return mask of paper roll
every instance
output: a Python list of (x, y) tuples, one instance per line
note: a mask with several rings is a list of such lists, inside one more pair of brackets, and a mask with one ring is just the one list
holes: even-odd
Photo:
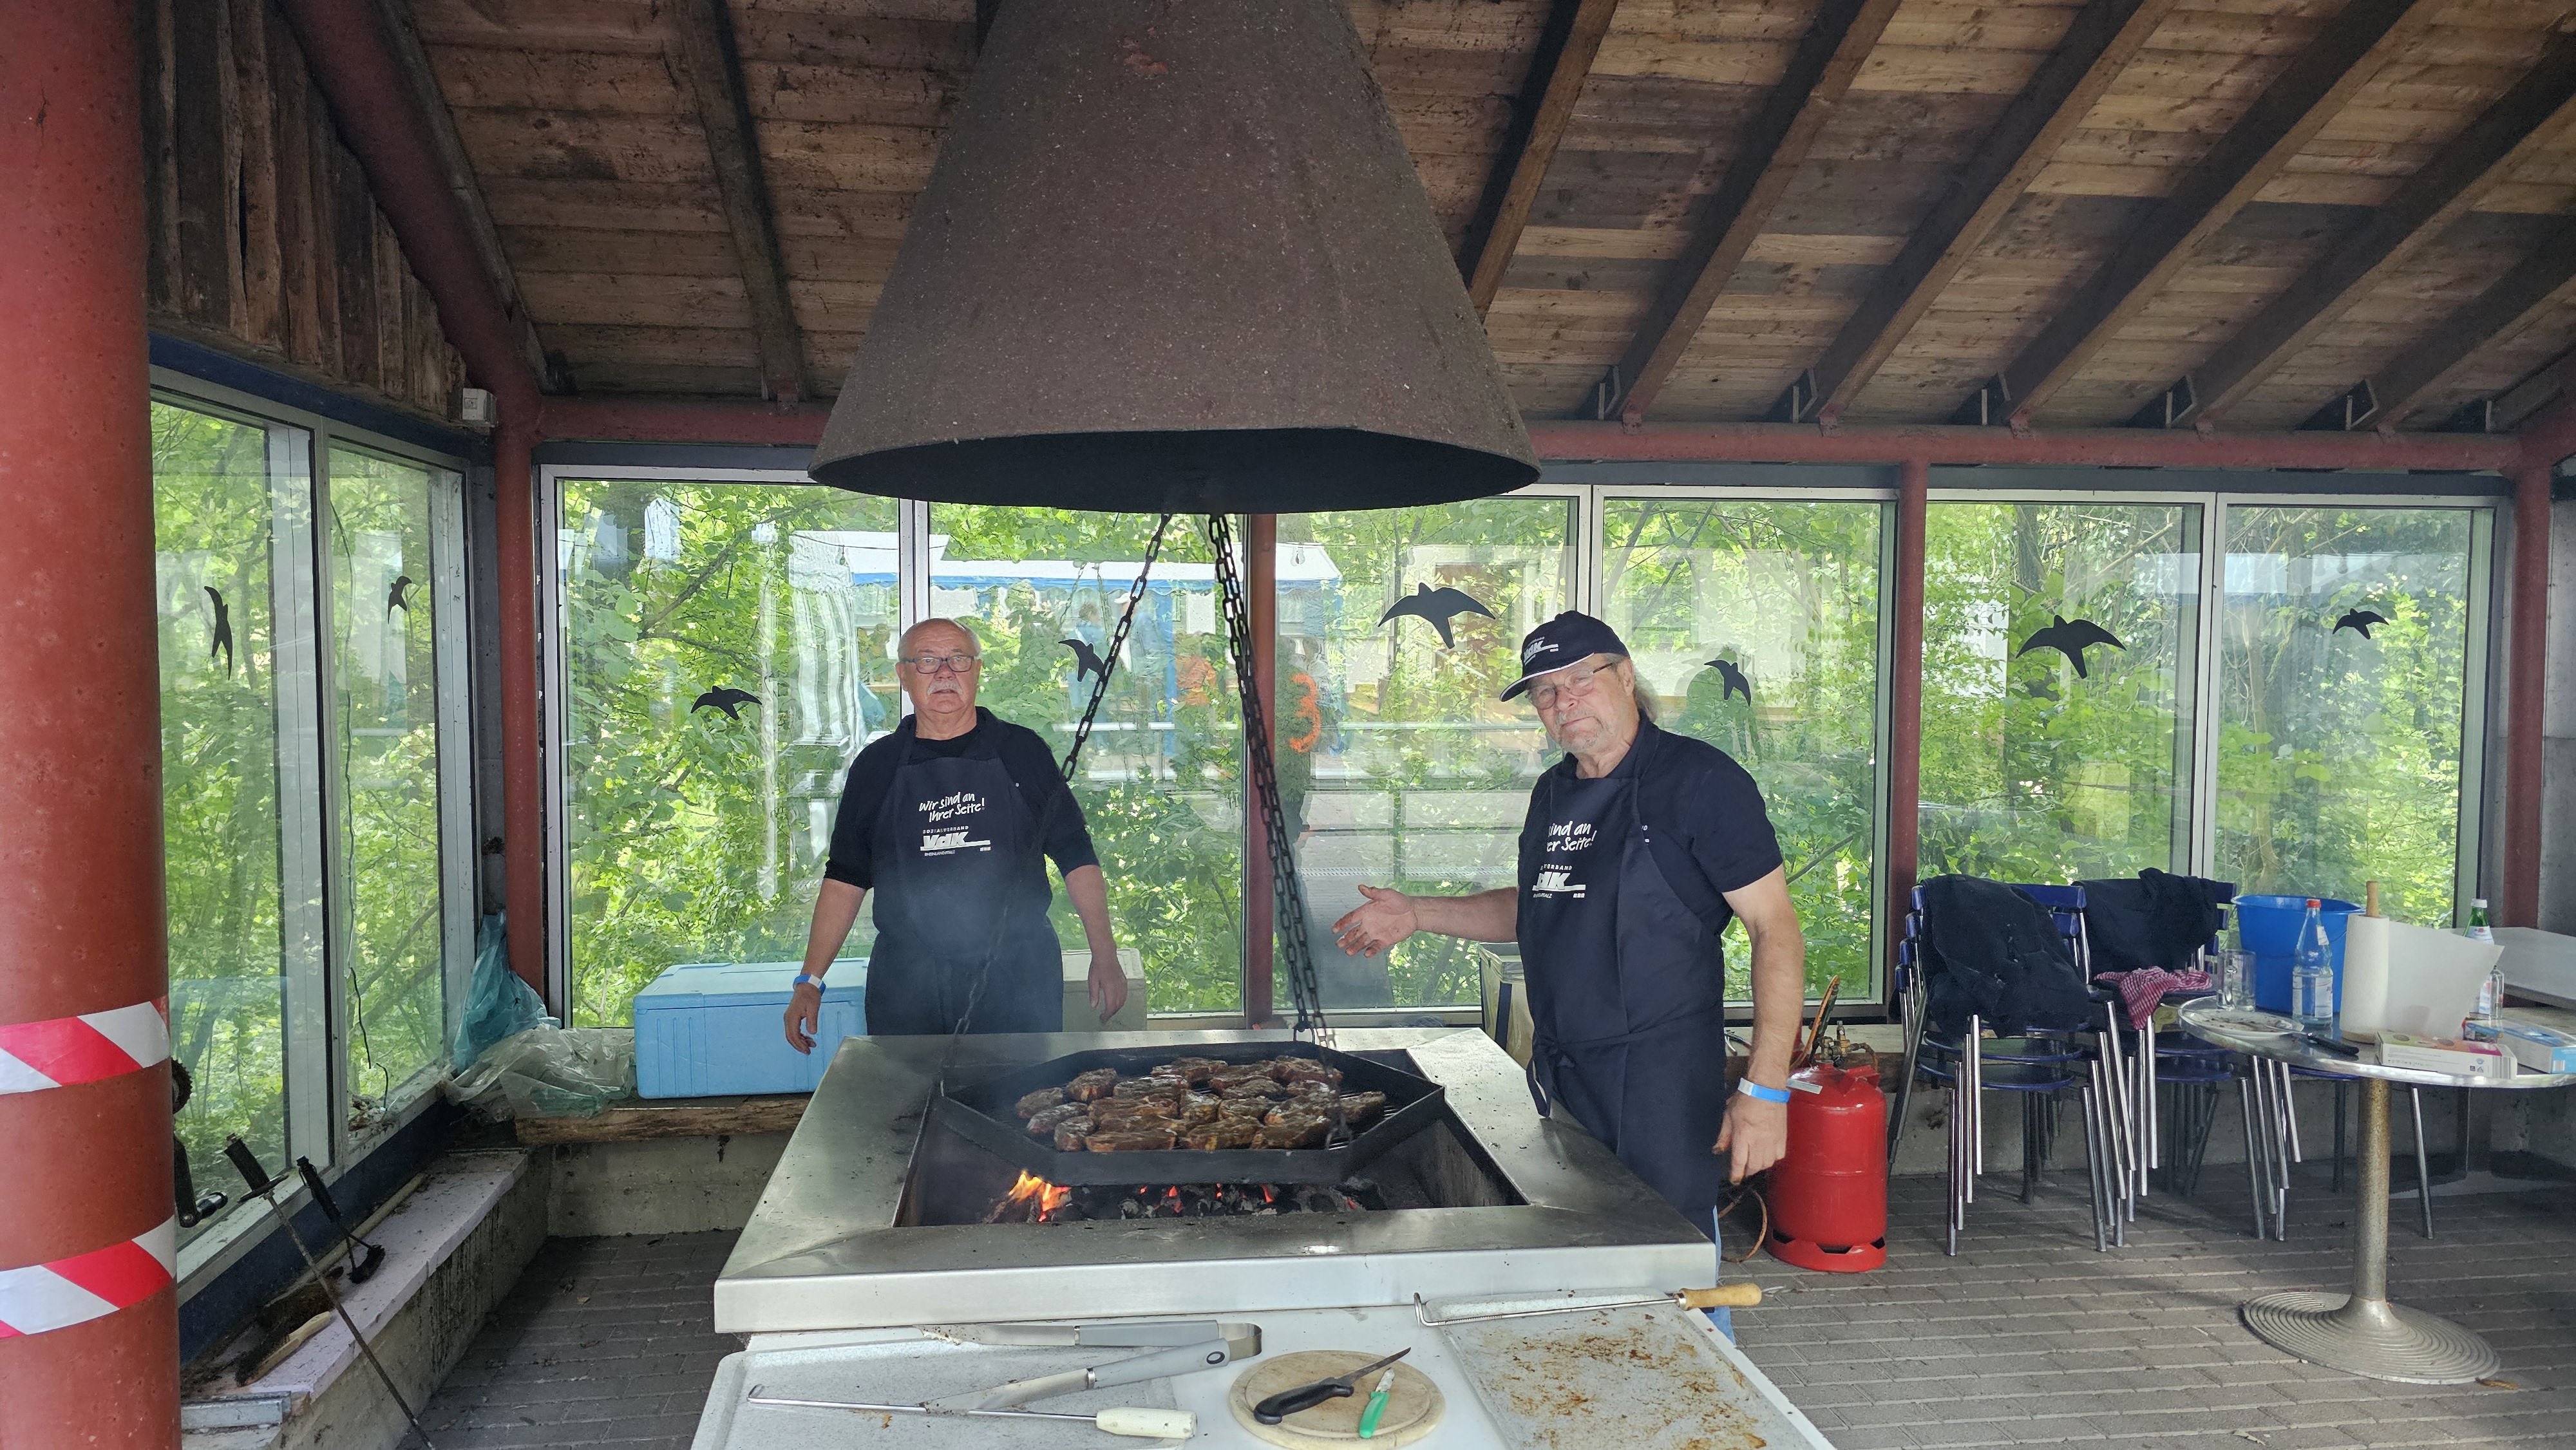
[(2341, 1003), (2340, 1026), (2346, 1037), (2364, 1033), (2375, 1033), (2388, 1027), (2387, 1017), (2390, 977), (2391, 922), (2388, 918), (2364, 915), (2348, 918), (2340, 988)]
[(2386, 997), (2380, 1029), (2438, 1038), (2458, 1036), (2465, 1018), (2474, 1010), (2479, 988), (2502, 951), (2498, 944), (2477, 942), (2455, 933), (2393, 922), (2388, 927), (2389, 940)]

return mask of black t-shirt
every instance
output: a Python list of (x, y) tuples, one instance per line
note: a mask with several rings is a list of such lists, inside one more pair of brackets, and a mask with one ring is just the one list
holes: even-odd
[[(1638, 736), (1612, 775), (1633, 774), (1638, 781), (1634, 797), (1652, 856), (1677, 897), (1714, 933), (1721, 933), (1735, 915), (1722, 894), (1748, 886), (1784, 864), (1757, 782), (1726, 752), (1695, 738), (1665, 731), (1641, 719)], [(1525, 823), (1520, 845), (1524, 881), (1531, 875), (1527, 865), (1545, 852), (1545, 822), (1533, 814)], [(1570, 754), (1550, 769), (1572, 779), (1578, 766)]]
[(907, 746), (920, 757), (998, 759), (1011, 776), (1032, 822), (1046, 821), (1051, 798), (1058, 802), (1047, 828), (1046, 853), (1063, 873), (1098, 863), (1083, 816), (1061, 776), (1059, 764), (1037, 733), (1000, 719), (979, 705), (976, 726), (963, 735), (943, 740), (917, 740), (914, 719), (907, 716), (895, 731), (866, 746), (849, 768), (824, 871), (824, 877), (864, 889), (873, 887), (873, 837), (875, 825)]

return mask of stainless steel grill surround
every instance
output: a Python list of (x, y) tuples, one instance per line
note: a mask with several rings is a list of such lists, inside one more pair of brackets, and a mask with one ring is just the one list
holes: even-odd
[[(1655, 1291), (1708, 1282), (1715, 1266), (1705, 1233), (1664, 1202), (1581, 1129), (1537, 1117), (1518, 1065), (1474, 1029), (1369, 1029), (1338, 1034), (1343, 1052), (1398, 1052), (1447, 1091), (1448, 1126), (1516, 1202), (1358, 1214), (1023, 1225), (917, 1225), (917, 1195), (944, 1175), (991, 1173), (996, 1194), (1012, 1172), (964, 1139), (923, 1133), (925, 1111), (950, 1042), (943, 1038), (851, 1038), (843, 1043), (715, 1287), (715, 1325), (721, 1333), (765, 1333), (1082, 1317), (1106, 1318), (1375, 1304), (1567, 1286)], [(976, 1036), (959, 1043), (952, 1075), (967, 1078), (1100, 1047), (1160, 1047), (1284, 1040), (1277, 1032), (1164, 1032)]]

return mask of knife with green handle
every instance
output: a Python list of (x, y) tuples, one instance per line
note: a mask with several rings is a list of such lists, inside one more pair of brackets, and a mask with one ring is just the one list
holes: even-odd
[(1286, 1416), (1310, 1409), (1331, 1399), (1348, 1397), (1355, 1393), (1355, 1382), (1363, 1376), (1392, 1365), (1410, 1352), (1408, 1347), (1382, 1359), (1371, 1362), (1342, 1375), (1291, 1388), (1265, 1398), (1253, 1407), (1254, 1418), (1261, 1424), (1272, 1425), (1280, 1423)]
[(1396, 1376), (1395, 1366), (1389, 1365), (1383, 1372), (1364, 1409), (1357, 1426), (1357, 1434), (1362, 1439), (1373, 1438)]

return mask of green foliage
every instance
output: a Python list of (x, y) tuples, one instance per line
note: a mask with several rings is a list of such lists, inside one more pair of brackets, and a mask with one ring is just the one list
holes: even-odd
[[(2418, 924), (2443, 925), (2453, 919), (2471, 518), (2463, 509), (2238, 508), (2229, 513), (2232, 555), (2279, 561), (2271, 576), (2230, 591), (2221, 662), (2218, 854), (2222, 872), (2248, 893), (2319, 894), (2359, 901), (2365, 880), (2381, 881), (2386, 913)], [(2333, 624), (2355, 608), (2386, 616), (2367, 637)]]
[[(287, 1142), (276, 757), (275, 643), (270, 584), (271, 506), (264, 431), (158, 402), (151, 412), (160, 654), (163, 810), (174, 1054), (194, 1076), (194, 1095), (176, 1125), (200, 1174), (219, 1162), (224, 1136), (237, 1131), (270, 1164), (283, 1161)], [(210, 651), (216, 619), (208, 585), (224, 597), (233, 639), (230, 661)]]
[[(1876, 882), (1871, 868), (1878, 663), (1878, 573), (1881, 504), (1614, 500), (1604, 508), (1603, 592), (1610, 622), (1627, 644), (1668, 728), (1713, 743), (1743, 764), (1762, 788), (1806, 942), (1808, 989), (1814, 995), (1836, 976), (1847, 994), (1866, 995), (1874, 979), (1870, 949)], [(1739, 926), (1729, 931), (1729, 992), (1749, 997), (1749, 955)], [(1711, 659), (1724, 659), (1744, 673), (1752, 698), (1730, 690)]]

